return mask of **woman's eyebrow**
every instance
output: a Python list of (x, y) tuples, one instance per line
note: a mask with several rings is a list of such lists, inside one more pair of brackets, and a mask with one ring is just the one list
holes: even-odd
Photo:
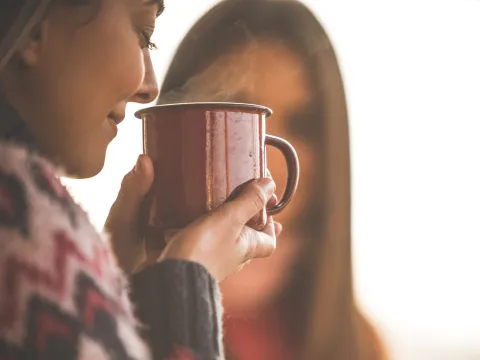
[(165, 8), (164, 0), (146, 0), (143, 5), (148, 7), (149, 6), (158, 6), (157, 17), (161, 15), (163, 12)]

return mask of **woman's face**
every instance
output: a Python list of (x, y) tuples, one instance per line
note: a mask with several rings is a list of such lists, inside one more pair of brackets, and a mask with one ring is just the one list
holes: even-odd
[(129, 101), (148, 103), (154, 100), (159, 92), (148, 51), (148, 40), (154, 29), (156, 17), (162, 1), (136, 0), (87, 0), (74, 5), (58, 2), (53, 6), (46, 19), (19, 54), (23, 66), (16, 71), (14, 82), (15, 96), (13, 102), (18, 104), (22, 117), (27, 120), (41, 151), (65, 168), (69, 175), (80, 177), (95, 176), (103, 167), (107, 145), (116, 137), (118, 123), (124, 119), (126, 105)]
[[(288, 139), (296, 149), (300, 158), (301, 177), (297, 194), (288, 207), (276, 219), (284, 224), (284, 234), (278, 239), (276, 252), (268, 259), (256, 260), (240, 272), (232, 276), (221, 284), (226, 311), (230, 313), (254, 310), (267, 304), (281, 291), (290, 274), (292, 263), (296, 260), (301, 244), (301, 239), (290, 231), (294, 220), (300, 215), (312, 185), (312, 170), (314, 155), (311, 149), (302, 141), (288, 133), (288, 122), (296, 119), (290, 115), (300, 112), (309, 100), (307, 73), (302, 59), (280, 44), (269, 42), (255, 42), (234, 51), (219, 58), (203, 73), (189, 82), (186, 87), (189, 99), (200, 101), (220, 100), (248, 102), (265, 105), (273, 109), (274, 115), (267, 120), (267, 133)], [(280, 153), (273, 149), (267, 149), (267, 164), (277, 184), (277, 194), (280, 196), (286, 183), (286, 168), (285, 161)]]

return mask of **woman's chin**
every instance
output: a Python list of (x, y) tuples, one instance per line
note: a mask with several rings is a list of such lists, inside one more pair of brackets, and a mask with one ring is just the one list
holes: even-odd
[(73, 159), (69, 161), (65, 161), (63, 167), (60, 163), (60, 166), (63, 170), (64, 174), (61, 175), (73, 179), (88, 179), (93, 177), (99, 174), (102, 170), (104, 166), (105, 162), (105, 152), (102, 157), (99, 152), (95, 157), (88, 157), (90, 156), (81, 157), (77, 156)]

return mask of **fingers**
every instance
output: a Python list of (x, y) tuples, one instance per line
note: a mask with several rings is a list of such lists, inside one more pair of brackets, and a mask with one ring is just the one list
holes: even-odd
[(283, 227), (280, 223), (276, 222), (274, 222), (275, 233), (276, 237), (279, 237), (281, 235), (283, 228)]
[(150, 158), (145, 155), (140, 155), (134, 168), (123, 179), (119, 193), (111, 209), (106, 223), (106, 227), (123, 227), (122, 223), (126, 221), (130, 222), (137, 218), (138, 211), (143, 200), (152, 185), (154, 176), (153, 165)]
[(246, 247), (244, 262), (257, 258), (263, 258), (267, 257), (271, 255), (275, 249), (276, 245), (276, 237), (275, 224), (272, 217), (269, 217), (266, 225), (263, 232), (259, 232), (252, 229), (248, 227), (244, 227), (240, 236), (240, 240), (243, 241)]
[(268, 170), (270, 169), (266, 169), (266, 177), (273, 179), (273, 178), (270, 171)]
[[(242, 263), (248, 262), (250, 260), (257, 258), (262, 258), (269, 257), (274, 251), (276, 247), (276, 237), (268, 234), (264, 232), (259, 232), (252, 229), (248, 227), (245, 227), (242, 232), (241, 237), (240, 235), (241, 240), (246, 242), (247, 246), (247, 250)], [(273, 222), (271, 225), (273, 229)]]
[(269, 178), (258, 179), (247, 184), (239, 196), (233, 200), (223, 205), (219, 210), (235, 221), (237, 225), (244, 225), (255, 215), (265, 207), (270, 199), (273, 195), (275, 190), (275, 183)]
[(140, 155), (135, 166), (124, 178), (122, 182), (119, 198), (125, 198), (125, 200), (130, 202), (141, 201), (150, 189), (153, 182), (154, 174), (152, 160), (146, 155)]
[(267, 209), (272, 207), (276, 205), (278, 202), (278, 196), (277, 198), (276, 194), (273, 194), (271, 198), (269, 200), (267, 204)]
[(276, 237), (275, 227), (275, 223), (273, 219), (273, 217), (269, 216), (267, 219), (267, 221), (265, 227), (262, 232), (272, 237)]
[[(267, 204), (267, 208), (271, 208), (275, 206), (278, 202), (278, 198), (276, 194), (274, 194), (269, 200)], [(266, 173), (266, 177), (267, 177), (273, 180), (271, 173), (267, 168)]]

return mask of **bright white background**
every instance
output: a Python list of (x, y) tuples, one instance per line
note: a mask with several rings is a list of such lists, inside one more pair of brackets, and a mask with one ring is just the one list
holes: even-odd
[[(353, 212), (354, 264), (357, 294), (362, 305), (383, 331), (395, 360), (480, 360), (480, 0), (311, 0), (306, 2), (318, 16), (329, 32), (339, 56), (348, 92), (352, 137), (353, 177)], [(88, 210), (95, 224), (101, 227), (118, 190), (122, 176), (132, 167), (141, 149), (141, 126), (131, 113), (139, 107), (131, 106), (128, 118), (121, 126), (119, 135), (110, 147), (105, 170), (96, 178), (85, 181), (68, 181), (76, 197)], [(160, 19), (155, 38), (160, 50), (153, 54), (160, 81), (176, 46), (193, 22), (216, 1), (208, 0), (166, 0), (167, 10)]]

